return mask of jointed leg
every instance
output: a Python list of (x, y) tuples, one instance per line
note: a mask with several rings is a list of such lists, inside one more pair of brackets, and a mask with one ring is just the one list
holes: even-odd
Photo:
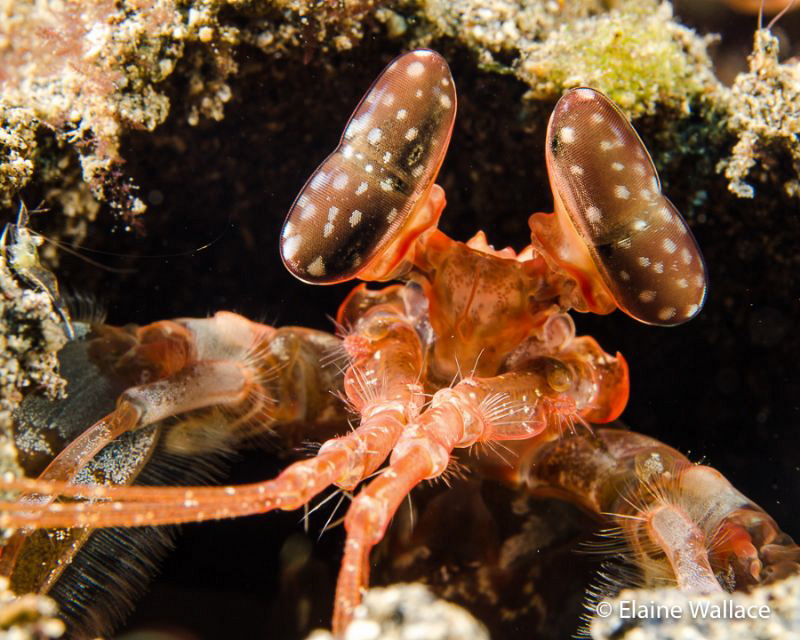
[(446, 471), (454, 447), (467, 447), (477, 442), (530, 438), (550, 428), (556, 430), (563, 419), (571, 420), (592, 412), (604, 413), (600, 404), (609, 400), (615, 404), (614, 394), (601, 384), (585, 386), (578, 379), (572, 380), (570, 373), (578, 362), (608, 372), (615, 367), (622, 370), (618, 376), (611, 376), (627, 391), (624, 362), (594, 354), (588, 358), (584, 343), (578, 343), (579, 351), (563, 353), (564, 359), (542, 357), (526, 362), (526, 369), (490, 378), (466, 378), (452, 388), (440, 390), (434, 395), (429, 409), (404, 431), (393, 451), (389, 466), (357, 495), (345, 519), (347, 538), (342, 566), (338, 580), (333, 631), (342, 632), (348, 623), (368, 581), (370, 549), (382, 538), (391, 519), (404, 498), (420, 481), (437, 477)]
[[(711, 467), (693, 464), (677, 451), (647, 436), (617, 429), (598, 429), (594, 435), (576, 434), (559, 441), (546, 443), (520, 456), (519, 480), (534, 492), (557, 495), (577, 502), (617, 526), (620, 538), (628, 549), (628, 560), (639, 568), (642, 585), (649, 586), (672, 583), (687, 592), (708, 592), (744, 588), (800, 571), (800, 549), (787, 535), (782, 533), (770, 516), (735, 489), (723, 475)], [(726, 576), (724, 585), (717, 580), (717, 575)]]
[(345, 376), (345, 386), (349, 399), (362, 415), (361, 424), (351, 433), (326, 443), (316, 457), (293, 464), (274, 480), (237, 487), (183, 487), (179, 488), (135, 487), (78, 487), (59, 482), (12, 480), (2, 483), (5, 488), (36, 492), (41, 494), (91, 498), (105, 501), (91, 503), (25, 504), (14, 502), (0, 503), (0, 524), (7, 526), (53, 527), (58, 526), (122, 526), (166, 524), (260, 513), (276, 508), (291, 509), (299, 507), (332, 483), (351, 488), (382, 464), (409, 419), (415, 418), (422, 403), (422, 393), (417, 381), (422, 365), (422, 351), (417, 334), (399, 312), (392, 314), (391, 309), (381, 308), (379, 313), (368, 313), (356, 329), (362, 340), (350, 340), (358, 346), (354, 359)]

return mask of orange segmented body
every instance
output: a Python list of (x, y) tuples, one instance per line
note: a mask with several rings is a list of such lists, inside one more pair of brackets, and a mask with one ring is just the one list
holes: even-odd
[(368, 268), (377, 257), (384, 257), (388, 246), (400, 236), (404, 245), (411, 243), (425, 228), (408, 233), (433, 183), (447, 149), (456, 112), (456, 93), (449, 66), (437, 52), (420, 50), (398, 58), (386, 68), (360, 102), (347, 124), (338, 147), (315, 171), (301, 191), (288, 213), (281, 235), (281, 253), (285, 266), (298, 278), (309, 283), (328, 284), (349, 280)]
[[(556, 215), (565, 234), (580, 237), (572, 242), (579, 246), (576, 269), (585, 271), (578, 278), (596, 278), (596, 273), (619, 307), (634, 318), (646, 323), (666, 326), (680, 324), (694, 317), (702, 307), (706, 293), (706, 272), (702, 255), (688, 226), (672, 203), (663, 195), (655, 167), (641, 140), (622, 112), (604, 95), (588, 87), (568, 91), (555, 107), (548, 128), (546, 147), (547, 166), (554, 195)], [(589, 254), (580, 255), (585, 247)]]

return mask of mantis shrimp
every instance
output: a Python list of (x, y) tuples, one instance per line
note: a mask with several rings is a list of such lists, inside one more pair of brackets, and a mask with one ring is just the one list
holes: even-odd
[[(72, 556), (90, 531), (110, 527), (149, 527), (298, 509), (332, 486), (356, 492), (343, 523), (347, 537), (337, 585), (332, 629), (343, 634), (369, 582), (370, 552), (384, 535), (396, 511), (415, 486), (446, 474), (457, 450), (484, 443), (508, 442), (517, 455), (509, 467), (480, 461), (481, 469), (534, 493), (558, 495), (615, 524), (645, 584), (671, 584), (693, 593), (740, 589), (797, 571), (799, 550), (767, 514), (710, 467), (691, 464), (681, 453), (647, 436), (612, 428), (589, 427), (618, 419), (629, 397), (628, 367), (622, 354), (608, 355), (591, 336), (578, 336), (568, 310), (606, 314), (616, 309), (647, 325), (674, 326), (692, 319), (704, 305), (707, 272), (697, 243), (679, 212), (664, 195), (652, 159), (623, 113), (604, 95), (586, 86), (566, 92), (554, 109), (547, 129), (546, 160), (556, 211), (530, 216), (531, 244), (520, 251), (492, 248), (482, 231), (463, 244), (437, 229), (446, 193), (434, 182), (447, 150), (458, 104), (454, 81), (444, 58), (431, 50), (418, 50), (396, 58), (380, 75), (355, 109), (336, 148), (309, 178), (288, 213), (281, 235), (280, 254), (291, 274), (310, 284), (400, 281), (376, 290), (357, 285), (337, 311), (340, 336), (298, 327), (274, 328), (229, 312), (120, 328), (96, 324), (82, 330), (78, 344), (117, 396), (115, 407), (65, 440), (63, 448), (33, 479), (3, 478), (2, 487), (20, 496), (0, 503), (0, 525), (16, 529), (0, 555), (0, 571), (15, 580), (39, 529), (70, 528)], [(304, 425), (304, 433), (325, 441), (314, 456), (291, 464), (273, 479), (237, 486), (131, 487), (146, 456), (124, 478), (106, 478), (98, 460), (126, 438), (156, 438), (161, 427), (174, 447), (205, 449), (203, 438), (227, 443), (266, 425), (278, 431)], [(28, 589), (46, 591), (58, 581), (68, 560), (26, 577)], [(329, 362), (333, 352), (347, 359), (342, 369)]]

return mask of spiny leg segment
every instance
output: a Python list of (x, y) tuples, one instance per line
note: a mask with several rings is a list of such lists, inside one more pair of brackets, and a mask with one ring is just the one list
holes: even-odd
[(333, 627), (335, 632), (342, 632), (348, 623), (368, 581), (370, 551), (382, 538), (396, 510), (412, 489), (422, 481), (439, 477), (446, 471), (454, 448), (471, 447), (475, 443), (533, 438), (549, 429), (552, 437), (557, 437), (563, 414), (571, 421), (595, 413), (608, 415), (608, 419), (615, 419), (619, 413), (608, 414), (601, 405), (621, 407), (617, 401), (619, 394), (627, 395), (627, 370), (624, 360), (608, 356), (590, 339), (593, 350), (583, 339), (577, 339), (556, 356), (539, 356), (525, 363), (522, 369), (489, 378), (465, 378), (451, 388), (441, 389), (434, 394), (429, 406), (402, 434), (391, 455), (389, 465), (356, 496), (345, 518), (347, 540), (338, 582)]
[(673, 585), (686, 592), (703, 593), (747, 588), (800, 571), (800, 548), (783, 532), (766, 512), (743, 495), (718, 471), (708, 466), (693, 464), (679, 452), (647, 436), (619, 429), (598, 429), (591, 435), (577, 433), (549, 443), (521, 443), (515, 477), (505, 477), (506, 481), (523, 485), (534, 493), (554, 494), (577, 503), (609, 522), (612, 528), (606, 533), (616, 554), (640, 574), (641, 586), (650, 587)]

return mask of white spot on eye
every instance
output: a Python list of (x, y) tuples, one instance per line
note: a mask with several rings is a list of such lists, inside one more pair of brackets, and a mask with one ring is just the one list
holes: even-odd
[(604, 120), (603, 116), (599, 113), (593, 113), (591, 117), (591, 122), (595, 124), (599, 124), (603, 122)]
[(659, 310), (658, 315), (659, 319), (663, 321), (667, 321), (673, 318), (676, 314), (676, 309), (673, 307), (665, 307)]
[(449, 86), (450, 83), (448, 78), (442, 78), (441, 83), (441, 85), (446, 87)]
[(349, 175), (343, 172), (337, 175), (334, 179), (332, 184), (335, 189), (340, 190), (344, 189), (347, 185), (349, 181)]
[(647, 303), (652, 302), (656, 297), (656, 292), (652, 290), (642, 290), (638, 296), (641, 301)]
[(365, 156), (364, 155), (362, 152), (356, 152), (355, 155), (356, 159), (361, 160), (363, 160)]
[(392, 156), (391, 152), (387, 151), (383, 153), (382, 162), (385, 164), (390, 162)]
[(416, 137), (418, 134), (418, 129), (414, 127), (410, 127), (406, 132), (405, 135), (405, 139), (408, 141), (413, 141)]
[(382, 104), (386, 106), (390, 106), (394, 103), (395, 99), (395, 98), (394, 94), (390, 93), (388, 93), (384, 98), (382, 102)]
[(653, 269), (656, 273), (661, 274), (664, 272), (664, 267), (663, 262), (655, 262), (653, 265)]
[(679, 278), (675, 280), (675, 282), (678, 287), (683, 289), (688, 288), (689, 284), (686, 278)]
[(333, 233), (334, 229), (334, 225), (330, 223), (326, 223), (324, 226), (323, 231), (323, 238), (327, 238)]
[(364, 168), (365, 172), (370, 173), (372, 173), (374, 169), (374, 166), (371, 164), (366, 164)]
[(449, 96), (443, 93), (440, 97), (440, 103), (443, 108), (448, 109), (452, 106), (452, 102)]
[(316, 211), (316, 205), (312, 203), (305, 206), (299, 215), (299, 220), (309, 220), (315, 215)]
[(417, 89), (415, 93), (415, 97), (417, 98), (421, 98), (423, 96), (423, 92), (421, 89)]
[(348, 140), (352, 138), (364, 128), (367, 123), (370, 115), (366, 114), (359, 118), (354, 119), (348, 126), (345, 131), (344, 137)]
[(640, 266), (647, 268), (651, 263), (650, 259), (644, 256), (642, 256), (638, 258), (638, 262)]
[(691, 304), (686, 307), (686, 316), (688, 317), (694, 315), (697, 311), (699, 306), (695, 304)]
[(618, 162), (613, 162), (611, 166), (614, 171), (621, 171), (625, 168), (623, 163)]
[(632, 245), (632, 239), (629, 237), (627, 237), (622, 239), (617, 242), (617, 246), (618, 246), (623, 249), (630, 249)]
[(412, 171), (412, 176), (416, 178), (420, 177), (423, 173), (424, 169), (423, 165), (419, 164), (419, 165), (415, 166)]
[(597, 224), (601, 221), (602, 217), (601, 211), (596, 206), (590, 206), (585, 210), (585, 215), (588, 221), (592, 224)]
[(348, 159), (352, 157), (354, 153), (352, 146), (348, 145), (347, 145), (342, 149), (342, 154), (344, 158)]
[(617, 185), (614, 189), (614, 193), (617, 198), (622, 199), (628, 199), (630, 195), (628, 188), (623, 185)]
[(693, 258), (692, 253), (686, 248), (684, 248), (681, 252), (682, 259), (685, 264), (687, 265), (691, 263)]
[(301, 208), (305, 207), (309, 202), (310, 201), (308, 196), (304, 194), (299, 197), (297, 201), (297, 206)]
[(292, 260), (296, 255), (301, 245), (301, 236), (292, 236), (290, 237), (285, 237), (282, 247), (282, 251), (283, 255), (286, 260)]
[(595, 99), (596, 95), (594, 91), (586, 88), (576, 89), (575, 94), (579, 98), (584, 101), (590, 101)]
[(564, 144), (569, 144), (575, 142), (575, 131), (573, 127), (565, 126), (560, 130), (559, 135), (559, 141)]
[(658, 179), (656, 175), (651, 176), (651, 187), (654, 192), (658, 192), (659, 188)]
[(628, 282), (631, 278), (630, 274), (626, 271), (622, 269), (619, 273), (620, 278), (624, 281)]
[(648, 189), (645, 188), (640, 191), (640, 196), (642, 199), (649, 200), (653, 197), (653, 193)]
[(425, 69), (424, 65), (420, 61), (415, 61), (410, 64), (407, 68), (407, 74), (411, 77), (417, 77), (423, 74)]
[(639, 232), (643, 231), (649, 227), (646, 221), (642, 219), (637, 219), (633, 221), (632, 226), (633, 230)]
[(646, 169), (644, 164), (638, 163), (634, 165), (634, 171), (640, 176), (644, 176), (646, 173)]
[(705, 284), (705, 280), (702, 274), (696, 274), (693, 279), (696, 287), (702, 288)]
[(360, 222), (362, 218), (362, 211), (355, 209), (351, 214), (349, 220), (349, 224), (353, 227), (357, 226)]
[(570, 171), (572, 175), (578, 176), (582, 176), (584, 173), (584, 171), (582, 167), (578, 165), (571, 165), (570, 167)]
[(383, 179), (379, 184), (380, 188), (384, 191), (389, 192), (393, 190), (393, 185), (391, 180), (389, 179)]
[(662, 243), (663, 249), (669, 254), (675, 253), (677, 246), (675, 242), (669, 238), (665, 238)]
[(320, 171), (313, 177), (309, 185), (313, 189), (318, 189), (324, 185), (328, 180), (330, 176), (327, 172)]
[(404, 120), (407, 116), (409, 112), (405, 109), (399, 109), (396, 114), (396, 120), (400, 121)]
[(321, 256), (319, 256), (307, 266), (307, 270), (310, 275), (318, 277), (325, 274), (325, 267), (324, 262)]
[(328, 211), (328, 213), (327, 218), (328, 222), (333, 223), (337, 216), (339, 212), (339, 208), (335, 206), (331, 206)]
[(658, 214), (662, 221), (666, 223), (672, 221), (675, 217), (673, 213), (668, 207), (663, 207), (659, 209)]
[(283, 237), (289, 237), (293, 235), (294, 233), (294, 224), (290, 221), (284, 225), (284, 227), (282, 233)]
[(614, 148), (616, 144), (612, 141), (608, 140), (604, 140), (600, 142), (600, 149), (603, 151), (608, 151)]
[(388, 223), (392, 223), (399, 213), (397, 208), (392, 208), (389, 213), (387, 217)]
[(368, 186), (367, 182), (361, 182), (358, 186), (355, 192), (357, 196), (358, 195), (362, 195), (367, 190)]
[(367, 137), (368, 142), (373, 145), (377, 145), (380, 141), (382, 137), (382, 132), (380, 128), (374, 127), (376, 128), (371, 129)]

